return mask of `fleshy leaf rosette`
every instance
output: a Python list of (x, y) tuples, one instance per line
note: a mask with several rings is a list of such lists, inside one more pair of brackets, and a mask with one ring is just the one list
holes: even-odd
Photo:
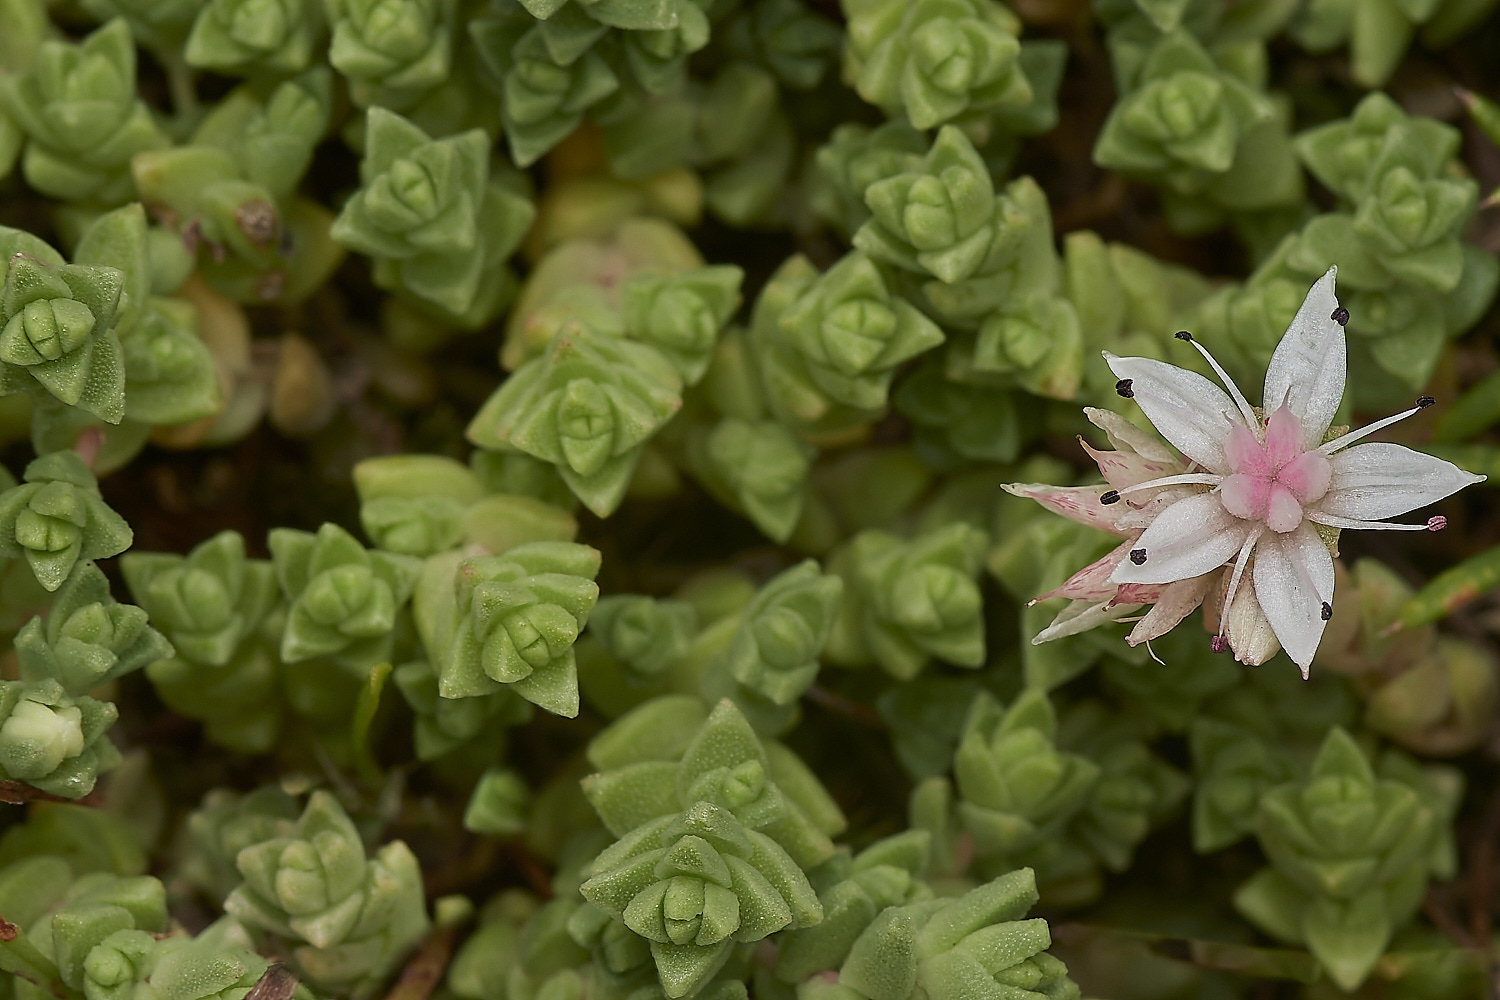
[(367, 667), (387, 656), (397, 615), (411, 594), (422, 564), (416, 558), (395, 553), (365, 550), (351, 534), (335, 524), (325, 523), (316, 534), (285, 528), (273, 529), (267, 538), (278, 580), (290, 606), (280, 648), (281, 659), (290, 664), (319, 657), (333, 657), (353, 667)]
[(174, 644), (175, 655), (147, 664), (146, 673), (160, 697), (177, 713), (204, 721), (206, 733), (215, 743), (244, 752), (266, 752), (276, 744), (284, 708), (277, 681), (277, 656), (272, 644), (260, 633), (282, 597), (272, 562), (246, 558), (244, 540), (236, 531), (223, 531), (197, 546), (186, 555), (132, 552), (122, 557), (120, 567), (133, 596)]
[(614, 595), (600, 598), (589, 618), (589, 631), (609, 653), (641, 677), (657, 677), (664, 674), (686, 654), (699, 628), (699, 616), (692, 603), (674, 598), (656, 599), (642, 595)]
[(244, 923), (305, 944), (292, 952), (302, 972), (323, 989), (369, 990), (429, 928), (418, 861), (402, 841), (387, 843), (370, 859), (358, 831), (336, 799), (328, 791), (314, 791), (291, 833), (241, 848), (234, 861), (245, 881), (225, 899), (225, 911)]
[(805, 288), (778, 316), (783, 350), (777, 358), (791, 370), (780, 377), (805, 379), (833, 401), (856, 409), (873, 410), (885, 406), (890, 383), (898, 365), (944, 342), (941, 328), (892, 291), (891, 284), (867, 255), (854, 250)]
[(1195, 781), (1192, 809), (1192, 833), (1194, 850), (1202, 854), (1220, 850), (1255, 832), (1256, 812), (1263, 793), (1294, 778), (1294, 763), (1281, 747), (1253, 732), (1224, 720), (1203, 716), (1194, 719), (1189, 735)]
[[(1293, 237), (1282, 241), (1242, 287), (1225, 289), (1211, 299), (1203, 317), (1205, 334), (1234, 334), (1236, 346), (1227, 345), (1225, 362), (1235, 373), (1248, 372), (1269, 356), (1283, 316), (1291, 316), (1288, 288), (1301, 289), (1336, 263), (1349, 314), (1351, 365), (1357, 369), (1373, 366), (1397, 380), (1361, 379), (1351, 384), (1356, 409), (1389, 408), (1398, 398), (1396, 381), (1417, 392), (1431, 380), (1446, 342), (1471, 327), (1490, 304), (1500, 283), (1500, 261), (1457, 237), (1472, 217), (1477, 188), (1455, 163), (1460, 134), (1448, 124), (1408, 114), (1389, 98), (1376, 92), (1364, 98), (1349, 117), (1308, 130), (1296, 138), (1296, 151), (1313, 175), (1339, 197), (1338, 209), (1309, 219)], [(1260, 311), (1273, 320), (1261, 325)]]
[(1019, 21), (1007, 8), (990, 0), (845, 0), (842, 6), (849, 22), (844, 61), (844, 76), (866, 100), (881, 107), (889, 117), (905, 116), (915, 128), (926, 130), (976, 112), (1014, 110), (1032, 102), (1033, 89), (1020, 62)]
[(1046, 694), (1033, 689), (1024, 693), (1004, 711), (986, 694), (975, 702), (954, 759), (954, 773), (960, 798), (957, 808), (959, 823), (973, 840), (979, 856), (992, 868), (1053, 862), (1064, 848), (1060, 841), (1067, 826), (1084, 809), (1101, 775), (1101, 767), (1086, 757), (1060, 750), (1057, 745), (1057, 717)]
[(645, 443), (681, 408), (681, 377), (672, 363), (653, 347), (581, 329), (554, 337), (543, 356), (530, 360), (516, 370), (484, 404), (467, 429), (469, 440), (483, 448), (523, 452), (554, 464), (568, 486), (590, 510), (602, 517), (611, 514), (622, 500)]
[(622, 289), (621, 317), (626, 335), (654, 347), (675, 365), (686, 385), (696, 384), (707, 370), (718, 335), (733, 314), (740, 298), (739, 289), (744, 277), (743, 269), (733, 265), (715, 265), (671, 275), (648, 273), (631, 276)]
[(741, 613), (740, 624), (720, 662), (710, 667), (710, 676), (721, 669), (757, 698), (783, 708), (796, 702), (814, 681), (820, 668), (819, 657), (834, 627), (844, 583), (838, 576), (823, 574), (816, 561), (809, 559), (777, 575), (765, 584)]
[(618, 36), (625, 56), (625, 63), (636, 83), (648, 94), (666, 94), (677, 88), (683, 80), (688, 56), (707, 45), (710, 35), (709, 17), (697, 0), (672, 0), (674, 25), (663, 28), (619, 32)]
[(83, 562), (57, 592), (44, 624), (40, 616), (32, 618), (15, 637), (14, 645), (23, 681), (57, 680), (68, 695), (81, 696), (108, 681), (173, 654), (172, 644), (148, 623), (146, 612), (139, 607), (117, 603), (111, 595), (108, 582), (95, 563)]
[(223, 667), (238, 648), (253, 633), (280, 598), (275, 569), (270, 561), (246, 558), (244, 538), (236, 531), (226, 530), (199, 544), (187, 555), (131, 552), (121, 558), (121, 569), (136, 599), (172, 641), (178, 657), (207, 667)]
[(437, 557), (428, 565), (416, 603), (418, 625), (438, 674), (440, 694), (447, 699), (486, 695), (506, 687), (553, 714), (574, 717), (580, 708), (574, 645), (599, 595), (594, 579), (600, 566), (600, 552), (588, 546), (558, 541), (522, 544), (499, 556)]
[(420, 92), (446, 82), (452, 67), (456, 0), (324, 0), (332, 31), (328, 57), (334, 68), (351, 82), (351, 96), (359, 105), (388, 104), (391, 97), (404, 104)]
[(977, 887), (954, 899), (934, 899), (886, 909), (859, 935), (838, 972), (838, 982), (851, 1000), (915, 1000), (918, 996), (941, 1000), (1017, 1000), (1045, 997), (1049, 1000), (1078, 1000), (1080, 988), (1068, 978), (1065, 964), (1047, 952), (1052, 942), (1046, 919), (1022, 917), (1039, 900), (1034, 873), (1023, 867)]
[(747, 829), (761, 832), (781, 846), (803, 870), (810, 870), (835, 855), (831, 837), (846, 828), (845, 818), (816, 776), (792, 751), (774, 740), (758, 735), (741, 709), (725, 698), (707, 713), (701, 700), (683, 695), (663, 695), (632, 709), (599, 735), (588, 747), (589, 761), (601, 770), (583, 781), (583, 791), (610, 832), (621, 839), (644, 825), (664, 823), (701, 800), (726, 809)]
[(66, 450), (46, 454), (28, 464), (23, 475), (24, 482), (0, 493), (0, 556), (25, 557), (39, 583), (48, 591), (58, 591), (79, 563), (117, 555), (129, 547), (134, 536), (129, 526), (101, 497), (96, 479), (76, 451)]
[(1453, 126), (1433, 118), (1409, 114), (1385, 93), (1375, 92), (1363, 97), (1348, 117), (1309, 129), (1296, 136), (1296, 147), (1299, 158), (1318, 181), (1349, 204), (1357, 204), (1374, 191), (1372, 182), (1381, 180), (1381, 173), (1370, 170), (1378, 158), (1399, 147), (1408, 167), (1416, 167), (1416, 172), (1425, 178), (1440, 175), (1461, 149), (1461, 133)]
[(988, 264), (1004, 217), (999, 214), (991, 172), (963, 131), (953, 126), (943, 126), (918, 168), (869, 183), (863, 197), (873, 216), (854, 234), (853, 243), (872, 257), (918, 273), (926, 273), (949, 285), (970, 277)]
[[(620, 79), (594, 45), (609, 29), (576, 5), (548, 6), (555, 13), (540, 22), (517, 1), (498, 5), (495, 16), (472, 19), (468, 29), (490, 83), (500, 94), (500, 111), (507, 142), (517, 166), (528, 167), (580, 125), (585, 111), (620, 89)], [(593, 14), (601, 6), (634, 6), (603, 0), (590, 6)]]
[(727, 416), (709, 431), (703, 443), (703, 454), (709, 474), (720, 481), (747, 516), (770, 538), (782, 543), (792, 535), (802, 514), (807, 493), (807, 480), (816, 450), (784, 424), (774, 420), (749, 420)]
[(1065, 400), (1075, 397), (1082, 379), (1084, 346), (1079, 317), (1071, 302), (1060, 296), (1018, 295), (983, 321), (975, 338), (971, 363), (973, 372), (979, 376), (996, 375), (1012, 380), (1022, 388), (1036, 395)]
[[(734, 940), (752, 941), (786, 926), (810, 926), (823, 912), (803, 873), (835, 853), (829, 835), (842, 829), (844, 819), (816, 778), (785, 746), (759, 738), (733, 702), (723, 701), (706, 717), (701, 701), (683, 696), (663, 696), (632, 710), (599, 735), (589, 747), (589, 759), (602, 770), (584, 781), (584, 792), (618, 841), (596, 860), (583, 892), (603, 913), (624, 921), (611, 952), (622, 957), (647, 940), (663, 988), (670, 996), (684, 996), (709, 979), (725, 960)], [(718, 860), (733, 874), (683, 866), (677, 860), (689, 855)], [(686, 884), (713, 874), (706, 882), (718, 889)], [(759, 879), (765, 879), (773, 891), (767, 895)]]
[(222, 73), (245, 76), (284, 76), (298, 73), (307, 68), (322, 29), (322, 14), (316, 0), (209, 0), (200, 9), (187, 39), (183, 55), (188, 65)]
[(770, 67), (784, 86), (803, 91), (811, 90), (820, 83), (829, 67), (837, 60), (843, 41), (843, 32), (835, 23), (799, 0), (761, 0), (739, 16), (729, 20), (723, 29), (732, 50)]
[(114, 328), (125, 275), (114, 267), (54, 263), (23, 252), (14, 252), (8, 257), (5, 281), (0, 297), (0, 396), (23, 391), (49, 394), (65, 404), (79, 407), (114, 425), (120, 423), (125, 411), (125, 367), (121, 344)]
[(99, 773), (115, 765), (121, 757), (105, 734), (119, 714), (114, 704), (84, 696), (70, 697), (55, 679), (31, 681), (0, 681), (0, 777), (25, 782), (43, 791), (68, 798), (80, 798), (92, 791)]
[(1236, 909), (1272, 937), (1309, 948), (1341, 990), (1352, 991), (1369, 976), (1395, 930), (1417, 910), (1430, 874), (1448, 878), (1448, 872), (1432, 870), (1431, 860), (1446, 831), (1435, 810), (1416, 789), (1400, 781), (1377, 775), (1357, 743), (1341, 726), (1330, 730), (1306, 779), (1271, 789), (1261, 796), (1256, 835), (1272, 864), (1240, 887), (1234, 897)]
[(1161, 38), (1147, 56), (1131, 88), (1112, 110), (1096, 142), (1093, 156), (1097, 164), (1162, 184), (1170, 194), (1187, 199), (1205, 198), (1219, 207), (1243, 211), (1296, 202), (1303, 188), (1284, 123), (1271, 97), (1220, 65), (1187, 30), (1179, 28)]
[(530, 224), (535, 211), (526, 199), (489, 181), (490, 138), (481, 128), (434, 140), (407, 119), (377, 106), (368, 111), (361, 188), (349, 199), (330, 230), (333, 240), (376, 259), (376, 281), (384, 288), (407, 293), (467, 325), (480, 325), (494, 314), (508, 283), (485, 278), (511, 254)]
[(456, 546), (463, 534), (463, 512), (485, 494), (478, 477), (464, 465), (451, 458), (429, 455), (398, 455), (367, 459), (354, 466), (353, 477), (361, 501), (360, 516), (365, 533), (382, 549), (424, 557)]
[(604, 912), (623, 921), (630, 930), (649, 940), (663, 992), (674, 999), (692, 994), (721, 968), (736, 943), (756, 943), (783, 928), (811, 926), (823, 917), (820, 903), (801, 868), (772, 838), (744, 826), (726, 807), (700, 800), (679, 815), (662, 817), (632, 831), (597, 857), (581, 890), (587, 900)]
[(835, 128), (828, 142), (818, 148), (815, 158), (819, 176), (825, 187), (813, 191), (813, 206), (820, 216), (841, 228), (846, 235), (852, 235), (871, 216), (864, 194), (873, 183), (898, 175), (921, 171), (928, 148), (927, 139), (922, 132), (901, 121), (893, 121), (872, 129), (848, 122)]
[(21, 891), (21, 898), (6, 900), (7, 910), (18, 904), (19, 916), (27, 924), (21, 936), (12, 932), (6, 944), (8, 967), (17, 968), (27, 985), (47, 995), (98, 996), (87, 991), (94, 973), (101, 968), (90, 960), (103, 944), (107, 952), (119, 944), (138, 957), (155, 943), (154, 934), (166, 938), (167, 912), (164, 886), (151, 876), (122, 877), (103, 872), (75, 873), (62, 858), (41, 856), (23, 860), (21, 869), (7, 868), (4, 872), (16, 879), (7, 889)]
[(243, 794), (220, 788), (209, 790), (198, 807), (186, 815), (185, 828), (191, 843), (182, 868), (188, 880), (216, 900), (222, 900), (245, 880), (235, 865), (240, 850), (278, 838), (286, 838), (294, 835), (300, 811), (297, 800), (276, 785), (268, 785)]
[(29, 139), (21, 164), (27, 182), (38, 191), (58, 199), (116, 205), (132, 199), (134, 190), (129, 161), (138, 152), (166, 147), (170, 141), (137, 93), (135, 44), (125, 20), (114, 19), (75, 45), (53, 40), (43, 40), (31, 71), (23, 75), (0, 74), (0, 107)]
[(845, 579), (845, 594), (827, 652), (830, 661), (853, 668), (876, 664), (896, 679), (912, 680), (933, 657), (961, 666), (978, 667), (984, 663), (985, 651), (982, 599), (976, 582), (988, 545), (987, 533), (966, 523), (960, 522), (926, 532), (907, 542), (885, 531), (865, 530), (830, 558), (830, 569)]

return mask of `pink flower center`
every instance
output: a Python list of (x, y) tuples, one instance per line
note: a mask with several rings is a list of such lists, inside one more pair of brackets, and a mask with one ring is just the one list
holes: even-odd
[(1263, 445), (1247, 427), (1237, 426), (1231, 431), (1225, 447), (1226, 456), (1233, 471), (1220, 488), (1224, 508), (1239, 518), (1262, 521), (1273, 531), (1284, 533), (1295, 530), (1304, 518), (1303, 507), (1320, 499), (1327, 493), (1331, 479), (1331, 466), (1326, 456), (1318, 450), (1304, 450), (1302, 430), (1299, 422), (1284, 404), (1267, 420)]

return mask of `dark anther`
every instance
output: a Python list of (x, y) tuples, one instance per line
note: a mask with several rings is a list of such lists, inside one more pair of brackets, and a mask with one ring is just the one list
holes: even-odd
[(1176, 339), (1187, 342), (1191, 342), (1193, 338), (1190, 332), (1186, 331), (1179, 331), (1174, 335)]
[(1350, 318), (1348, 310), (1342, 306), (1338, 306), (1329, 317), (1340, 326), (1346, 326)]
[(1128, 378), (1118, 380), (1115, 389), (1119, 396), (1126, 398), (1132, 398), (1134, 394), (1132, 387), (1133, 380)]
[(1108, 505), (1120, 502), (1121, 496), (1118, 491), (1112, 490), (1104, 493), (1100, 499), (1103, 504)]
[(1147, 551), (1143, 548), (1132, 550), (1129, 554), (1131, 562), (1138, 566), (1144, 564), (1147, 560)]
[(1327, 602), (1322, 602), (1320, 611), (1322, 620), (1327, 621), (1331, 619), (1333, 612), (1331, 605)]
[(1210, 641), (1210, 651), (1216, 654), (1226, 652), (1229, 646), (1227, 638), (1222, 635), (1214, 635)]
[(1425, 409), (1435, 404), (1436, 400), (1431, 396), (1425, 395), (1418, 398), (1414, 404), (1419, 408)]

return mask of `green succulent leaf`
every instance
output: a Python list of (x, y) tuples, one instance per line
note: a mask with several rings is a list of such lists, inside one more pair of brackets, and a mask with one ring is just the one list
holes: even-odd
[(38, 582), (49, 591), (57, 591), (67, 581), (78, 563), (117, 555), (129, 547), (134, 536), (127, 523), (102, 500), (96, 479), (77, 452), (66, 450), (46, 454), (27, 465), (23, 483), (0, 493), (0, 555), (26, 558)]
[(387, 657), (397, 615), (410, 597), (420, 571), (420, 562), (412, 556), (364, 549), (352, 535), (332, 523), (323, 525), (316, 534), (289, 529), (273, 529), (268, 540), (278, 581), (290, 607), (280, 647), (281, 658), (289, 664), (330, 655), (354, 667), (366, 667)]
[(75, 45), (49, 39), (42, 42), (30, 73), (0, 75), (0, 106), (29, 141), (22, 162), (23, 175), (33, 188), (52, 197), (73, 201), (87, 201), (109, 206), (129, 201), (135, 193), (130, 171), (130, 159), (139, 152), (166, 147), (170, 140), (137, 95), (135, 46), (126, 20), (115, 18)]
[(17, 251), (9, 257), (4, 285), (0, 297), (0, 395), (24, 391), (50, 395), (65, 404), (80, 408), (116, 425), (124, 417), (126, 376), (122, 347), (114, 328), (125, 275), (115, 267), (60, 264), (54, 266), (29, 254)]
[(0, 681), (0, 775), (10, 780), (25, 782), (45, 792), (68, 798), (80, 798), (92, 791), (99, 774), (119, 762), (119, 753), (104, 735), (119, 714), (114, 704), (84, 696), (69, 696), (55, 679), (32, 680)]
[(531, 360), (514, 372), (486, 402), (469, 426), (468, 437), (475, 444), (489, 449), (520, 451), (555, 465), (564, 482), (584, 504), (601, 517), (612, 513), (621, 502), (645, 443), (681, 408), (681, 379), (674, 365), (657, 350), (646, 345), (583, 331), (553, 339), (544, 356)]

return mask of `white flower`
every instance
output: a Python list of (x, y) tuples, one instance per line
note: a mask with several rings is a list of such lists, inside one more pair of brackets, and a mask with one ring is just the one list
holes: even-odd
[[(1242, 630), (1257, 662), (1268, 655), (1264, 625), (1306, 675), (1333, 607), (1334, 560), (1315, 526), (1345, 529), (1437, 530), (1446, 523), (1439, 516), (1417, 525), (1385, 522), (1483, 480), (1452, 464), (1392, 443), (1352, 444), (1432, 403), (1430, 397), (1420, 398), (1414, 408), (1324, 442), (1345, 387), (1347, 314), (1334, 297), (1335, 267), (1312, 287), (1270, 361), (1263, 394), (1264, 421), (1210, 354), (1185, 332), (1177, 337), (1192, 342), (1225, 384), (1227, 394), (1201, 375), (1152, 359), (1103, 355), (1118, 378), (1119, 394), (1135, 400), (1156, 428), (1190, 463), (1183, 472), (1142, 480), (1097, 495), (1102, 508), (1120, 504), (1150, 517), (1098, 587), (1191, 586), (1201, 601), (1215, 572), (1229, 565), (1215, 646), (1221, 649)], [(1240, 594), (1248, 576), (1254, 602)]]

